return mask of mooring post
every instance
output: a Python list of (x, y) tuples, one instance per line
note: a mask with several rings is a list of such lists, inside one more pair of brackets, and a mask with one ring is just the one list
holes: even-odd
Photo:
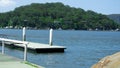
[(4, 41), (2, 41), (2, 54), (4, 54), (4, 50), (5, 46)]
[(26, 29), (27, 28), (23, 27), (23, 41), (26, 41)]
[(24, 61), (27, 61), (27, 44), (23, 44), (25, 45), (24, 50)]
[(53, 42), (52, 42), (53, 30), (54, 29), (50, 29), (49, 40), (49, 45), (52, 46)]

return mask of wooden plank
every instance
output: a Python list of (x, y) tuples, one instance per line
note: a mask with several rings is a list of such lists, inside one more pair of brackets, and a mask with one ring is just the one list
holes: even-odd
[[(65, 49), (67, 48), (63, 46), (59, 46), (55, 45), (51, 46), (49, 44), (45, 44), (39, 43), (29, 42), (29, 45), (28, 43), (27, 48), (30, 50), (34, 50), (39, 53), (42, 52), (64, 52), (64, 48)], [(24, 46), (20, 46), (23, 44), (15, 44), (15, 46), (22, 47)]]
[(64, 52), (64, 48), (65, 49), (67, 48), (63, 46), (59, 46), (55, 45), (51, 46), (48, 44), (36, 43), (32, 42), (28, 42), (15, 40), (8, 39), (2, 38), (0, 38), (0, 40), (5, 42), (5, 44), (11, 45), (9, 44), (14, 44), (15, 47), (19, 47), (24, 48), (25, 46), (26, 45), (27, 45), (27, 49), (34, 50), (36, 50), (38, 52)]
[[(42, 49), (46, 48), (44, 49), (51, 48), (62, 48), (66, 49), (67, 48), (63, 46), (59, 46), (55, 45), (51, 46), (48, 44), (37, 43), (31, 42), (27, 42), (29, 43), (27, 47), (33, 49), (39, 49), (37, 48)], [(24, 46), (21, 44), (13, 43), (17, 46), (22, 47)]]

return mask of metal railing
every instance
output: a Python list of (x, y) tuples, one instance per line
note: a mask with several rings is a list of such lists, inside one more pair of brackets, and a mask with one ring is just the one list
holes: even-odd
[(19, 44), (23, 44), (24, 48), (24, 61), (27, 61), (27, 46), (29, 43), (24, 41), (12, 40), (10, 39), (0, 38), (0, 40), (2, 43), (2, 54), (6, 53), (5, 52), (5, 42), (15, 43)]

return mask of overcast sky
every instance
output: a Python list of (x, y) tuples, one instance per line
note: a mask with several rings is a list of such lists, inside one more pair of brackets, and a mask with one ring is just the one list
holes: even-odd
[(68, 5), (72, 7), (81, 8), (85, 10), (92, 10), (98, 13), (107, 14), (120, 14), (120, 6), (119, 8), (120, 4), (120, 0), (0, 0), (0, 13), (3, 12), (5, 12), (13, 10), (17, 7), (24, 5), (27, 5), (33, 3), (43, 3), (50, 2), (48, 3), (53, 2), (61, 2), (66, 5)]

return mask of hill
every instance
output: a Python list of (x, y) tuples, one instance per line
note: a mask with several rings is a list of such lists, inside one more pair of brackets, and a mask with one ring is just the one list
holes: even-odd
[(107, 16), (109, 17), (109, 18), (120, 24), (120, 14), (112, 14)]
[(95, 12), (90, 10), (86, 11), (80, 8), (77, 8), (71, 7), (67, 5), (65, 5), (61, 3), (57, 2), (58, 3), (47, 3), (43, 4), (37, 3), (33, 3), (29, 5), (23, 6), (17, 8), (13, 11), (12, 11), (5, 13), (0, 13), (0, 27), (13, 28), (19, 28), (24, 26), (38, 29), (46, 29), (50, 28), (57, 29), (61, 28), (62, 29), (70, 29), (81, 30), (96, 29), (96, 28), (100, 30), (108, 30), (115, 29), (119, 27), (119, 24), (115, 23), (114, 21), (110, 19), (105, 15), (99, 14)]

